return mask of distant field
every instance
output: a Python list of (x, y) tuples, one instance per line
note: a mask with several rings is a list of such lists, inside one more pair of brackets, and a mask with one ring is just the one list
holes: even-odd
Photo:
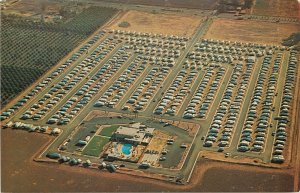
[[(143, 12), (135, 11), (130, 11), (126, 13), (120, 18), (115, 20), (109, 27), (111, 29), (130, 31), (144, 32), (153, 33), (159, 34), (159, 33), (172, 35), (187, 36), (191, 36), (202, 20), (202, 18), (198, 16), (183, 16), (164, 14), (155, 14)], [(131, 25), (128, 27), (120, 27), (119, 24), (123, 22), (127, 22)]]
[(235, 41), (248, 42), (260, 43), (267, 44), (280, 44), (283, 38), (287, 38), (290, 34), (299, 30), (299, 26), (296, 24), (285, 24), (265, 22), (256, 21), (240, 20), (217, 19), (213, 21), (213, 22), (205, 36), (206, 38)]
[(113, 134), (117, 129), (118, 127), (119, 129), (119, 125), (111, 125), (113, 126), (105, 127), (104, 127), (100, 133), (100, 135), (107, 136), (107, 137), (111, 137)]
[(109, 142), (109, 138), (107, 138), (100, 136), (94, 136), (85, 148), (84, 147), (83, 154), (85, 155), (98, 157), (102, 151), (104, 146)]
[(159, 6), (184, 8), (190, 8), (205, 9), (209, 9), (211, 10), (216, 8), (216, 3), (219, 1), (217, 0), (106, 0), (104, 1), (113, 2), (118, 2), (132, 4), (137, 4), (146, 5)]
[(35, 13), (40, 13), (42, 10), (47, 13), (49, 11), (51, 11), (51, 13), (58, 13), (60, 8), (62, 4), (60, 4), (56, 2), (44, 1), (28, 0), (24, 1), (16, 0), (12, 0), (10, 1), (6, 1), (9, 2), (9, 3), (5, 10), (5, 12), (8, 12), (14, 14), (20, 15), (33, 16), (37, 14)]
[(1, 105), (5, 104), (11, 99), (40, 77), (44, 73), (71, 51), (99, 27), (102, 25), (118, 11), (110, 8), (93, 7), (85, 10), (67, 22), (58, 24), (46, 23), (36, 23), (22, 17), (7, 16), (1, 15), (1, 68)]
[(254, 7), (253, 10), (253, 14), (271, 16), (291, 17), (298, 17), (298, 4), (297, 0), (258, 0), (254, 1), (256, 2)]

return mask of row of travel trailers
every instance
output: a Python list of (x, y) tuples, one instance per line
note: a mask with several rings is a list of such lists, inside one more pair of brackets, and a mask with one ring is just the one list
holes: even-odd
[(195, 79), (198, 75), (198, 71), (194, 70), (189, 70), (182, 69), (177, 75), (175, 79), (173, 81), (171, 85), (165, 93), (165, 94), (158, 104), (158, 105), (154, 111), (155, 114), (167, 114), (172, 115), (172, 116), (176, 114), (181, 106), (181, 105), (189, 91)]
[[(246, 88), (247, 88), (254, 63), (248, 63), (244, 66), (243, 64), (239, 63), (235, 66), (231, 75), (231, 76), (216, 113), (213, 119), (205, 140), (203, 146), (206, 147), (211, 147), (214, 143), (218, 142), (219, 151), (223, 151), (225, 147), (229, 146), (237, 119), (241, 109), (242, 103), (246, 93)], [(245, 76), (240, 76), (240, 75), (245, 69)], [(239, 80), (239, 76), (241, 79)]]
[(43, 97), (39, 99), (38, 103), (34, 104), (31, 108), (30, 111), (25, 112), (22, 117), (24, 119), (32, 118), (33, 120), (37, 120), (41, 118), (57, 104), (69, 91), (72, 88), (85, 76), (91, 68), (91, 66), (87, 63), (88, 58), (78, 65), (68, 74), (58, 83), (51, 88)]
[[(261, 44), (249, 42), (241, 42), (237, 41), (223, 40), (211, 39), (207, 39), (203, 38), (202, 41), (202, 43), (207, 44), (214, 44), (218, 45), (231, 46), (238, 47), (242, 49), (243, 48), (247, 48), (247, 47), (255, 49), (261, 49), (263, 50), (270, 49), (280, 50), (283, 51), (287, 49), (283, 46), (272, 45)], [(198, 45), (199, 47), (199, 44)]]
[[(48, 122), (62, 124), (68, 124), (92, 99), (98, 92), (102, 87), (113, 75), (113, 74), (117, 72), (123, 63), (119, 61), (124, 55), (120, 53), (122, 48), (120, 48), (115, 54), (113, 59), (108, 60), (98, 71), (97, 73), (90, 78), (61, 108), (48, 120)], [(108, 49), (109, 52), (113, 50), (113, 48), (108, 48), (102, 47), (99, 51), (95, 57), (96, 58), (93, 63), (94, 68), (104, 56), (100, 54), (102, 49)], [(97, 57), (100, 57), (98, 61)], [(108, 45), (107, 42), (104, 44)], [(116, 45), (114, 43), (114, 48)]]
[[(224, 67), (220, 67), (216, 69), (212, 66), (205, 68), (206, 72), (191, 100), (185, 110), (183, 116), (184, 119), (200, 118), (204, 118), (206, 117), (209, 110), (209, 108), (215, 96), (215, 94), (219, 87), (220, 86), (222, 77), (225, 75), (225, 69)], [(208, 92), (206, 94), (204, 91), (209, 88)]]
[(189, 58), (196, 62), (201, 61), (218, 62), (227, 63), (231, 64), (234, 61), (247, 61), (252, 58), (261, 57), (265, 55), (272, 55), (274, 52), (274, 50), (286, 50), (282, 47), (261, 45), (246, 43), (241, 43), (226, 41), (217, 40), (213, 40), (209, 41), (209, 40), (204, 39), (199, 43), (195, 44), (195, 49), (189, 54)]
[(150, 103), (151, 99), (154, 95), (156, 90), (160, 88), (162, 86), (163, 82), (169, 73), (171, 69), (170, 67), (164, 66), (154, 66), (146, 76), (144, 79), (132, 94), (128, 100), (123, 108), (123, 110), (127, 110), (131, 107), (133, 111), (141, 111)]
[(112, 29), (114, 30), (110, 30), (109, 33), (117, 34), (121, 35), (125, 35), (133, 37), (153, 38), (165, 39), (172, 40), (177, 40), (188, 41), (189, 39), (189, 37), (183, 37), (174, 35), (170, 35), (158, 34), (152, 33), (131, 31), (116, 30)]
[(139, 78), (142, 73), (146, 67), (143, 63), (142, 65), (141, 62), (139, 58), (136, 58), (118, 78), (103, 94), (100, 98), (94, 105), (96, 107), (101, 107), (106, 106), (110, 108), (113, 108), (120, 100), (125, 94), (129, 89), (131, 85), (135, 82), (137, 78)]
[(221, 56), (225, 57), (229, 55), (231, 57), (239, 55), (261, 57), (266, 54), (272, 54), (273, 47), (264, 48), (242, 45), (244, 46), (234, 46), (233, 44), (223, 45), (219, 44), (221, 43), (215, 44), (213, 44), (206, 42), (205, 43), (203, 39), (202, 42), (195, 45), (195, 51), (191, 52), (190, 57), (194, 57), (193, 58), (201, 56), (201, 52), (203, 55), (203, 52), (207, 53), (207, 57), (211, 57), (215, 54), (223, 54), (219, 56)]
[(51, 128), (48, 126), (39, 126), (31, 124), (20, 122), (14, 122), (10, 121), (4, 125), (3, 126), (4, 130), (6, 128), (19, 129), (26, 130), (30, 132), (39, 132), (43, 133), (45, 132), (49, 132), (49, 134), (57, 135), (61, 133), (61, 130), (58, 128)]
[[(259, 76), (253, 93), (245, 122), (243, 128), (240, 141), (238, 147), (238, 151), (244, 152), (247, 151), (252, 151), (259, 152), (264, 150), (265, 143), (267, 136), (269, 132), (269, 127), (271, 127), (271, 113), (274, 109), (273, 105), (274, 98), (276, 94), (277, 76), (280, 67), (280, 63), (282, 59), (282, 55), (283, 54), (279, 53), (274, 62), (272, 70), (271, 68), (270, 69), (272, 57), (268, 56), (264, 57), (263, 63), (259, 72)], [(271, 75), (267, 77), (269, 69), (271, 71)], [(265, 86), (263, 85), (268, 84)]]
[(276, 129), (276, 134), (275, 141), (272, 154), (272, 158), (271, 161), (275, 163), (283, 163), (285, 160), (283, 152), (285, 148), (287, 139), (288, 137), (287, 131), (288, 127), (287, 126), (291, 120), (290, 119), (289, 115), (290, 117), (291, 109), (292, 111), (291, 105), (293, 101), (293, 90), (295, 87), (295, 81), (298, 62), (297, 61), (297, 55), (298, 55), (296, 51), (291, 51), (289, 59), (288, 67), (285, 79), (284, 89), (282, 98), (281, 103), (279, 116), (275, 118), (278, 121)]

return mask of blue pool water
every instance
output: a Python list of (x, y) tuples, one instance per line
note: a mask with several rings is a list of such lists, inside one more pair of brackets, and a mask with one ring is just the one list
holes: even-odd
[(133, 144), (124, 144), (122, 148), (122, 152), (126, 155), (129, 155), (131, 151), (132, 145)]

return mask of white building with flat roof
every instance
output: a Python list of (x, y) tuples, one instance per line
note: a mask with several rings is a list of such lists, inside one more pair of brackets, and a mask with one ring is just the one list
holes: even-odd
[(142, 127), (144, 128), (136, 127), (132, 127), (120, 126), (115, 132), (112, 137), (113, 140), (122, 142), (126, 142), (135, 144), (139, 144), (143, 143), (144, 144), (148, 144), (150, 140), (151, 137), (153, 136), (154, 128), (148, 128)]

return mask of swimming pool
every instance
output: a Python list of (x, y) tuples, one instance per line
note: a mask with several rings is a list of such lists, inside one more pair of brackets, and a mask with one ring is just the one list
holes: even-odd
[(124, 144), (122, 148), (122, 152), (126, 155), (129, 155), (131, 153), (132, 145), (133, 144)]

